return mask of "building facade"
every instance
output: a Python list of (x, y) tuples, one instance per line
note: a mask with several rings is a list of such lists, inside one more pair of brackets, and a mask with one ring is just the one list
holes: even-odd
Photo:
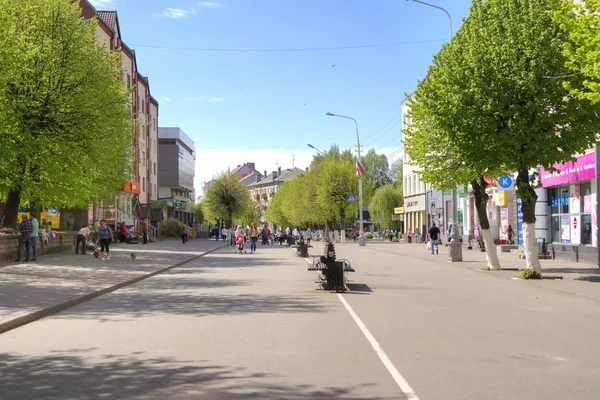
[(159, 170), (158, 191), (158, 201), (167, 201), (168, 217), (178, 220), (190, 226), (193, 222), (195, 200), (194, 180), (195, 172), (195, 162), (196, 154), (193, 140), (179, 128), (165, 127), (158, 127), (158, 166)]
[(264, 217), (264, 213), (283, 182), (290, 181), (300, 174), (304, 172), (301, 168), (294, 168), (282, 170), (280, 166), (277, 171), (273, 171), (267, 175), (267, 171), (264, 171), (264, 178), (258, 174), (256, 182), (247, 185), (250, 198), (256, 202), (256, 208), (260, 210), (262, 216)]
[(158, 200), (158, 128), (159, 104), (151, 95), (149, 79), (139, 72), (135, 52), (122, 39), (117, 12), (97, 10), (86, 0), (80, 0), (80, 5), (83, 17), (87, 19), (97, 18), (98, 24), (97, 34), (98, 42), (109, 49), (120, 53), (121, 63), (123, 70), (121, 79), (130, 91), (130, 108), (134, 131), (131, 147), (132, 176), (123, 186), (113, 201), (103, 202), (90, 206), (88, 220), (107, 219), (109, 223), (117, 223), (122, 221), (128, 224), (137, 224), (141, 218), (149, 217), (153, 222), (159, 222), (148, 213), (152, 201)]

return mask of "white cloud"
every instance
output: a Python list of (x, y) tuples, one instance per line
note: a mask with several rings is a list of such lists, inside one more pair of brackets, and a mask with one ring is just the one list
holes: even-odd
[(199, 11), (193, 8), (184, 9), (174, 8), (166, 8), (166, 9), (161, 12), (162, 13), (157, 14), (157, 16), (162, 17), (166, 17), (174, 19), (183, 18), (191, 14), (195, 14)]
[(112, 0), (91, 0), (92, 5), (96, 8), (99, 9), (110, 7), (114, 4), (114, 1)]
[(168, 53), (162, 51), (158, 53), (159, 55), (166, 56), (167, 54)]
[(161, 99), (165, 101), (165, 102), (169, 102), (171, 99), (169, 97), (165, 96), (161, 96)]
[(225, 101), (221, 98), (214, 97), (209, 100), (210, 103), (217, 103)]
[(199, 2), (198, 5), (202, 7), (211, 8), (215, 8), (222, 7), (223, 5), (223, 4), (216, 2)]

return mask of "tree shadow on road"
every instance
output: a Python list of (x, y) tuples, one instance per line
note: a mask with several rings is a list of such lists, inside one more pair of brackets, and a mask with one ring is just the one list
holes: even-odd
[(311, 297), (267, 295), (215, 293), (183, 293), (130, 289), (109, 294), (67, 310), (55, 316), (57, 318), (80, 319), (92, 319), (98, 321), (111, 321), (152, 316), (158, 314), (181, 315), (199, 317), (211, 315), (237, 315), (255, 313), (303, 313), (320, 312), (325, 308)]
[(372, 385), (338, 387), (334, 386), (320, 387), (313, 385), (297, 385), (281, 383), (281, 377), (273, 374), (246, 371), (241, 368), (212, 364), (204, 361), (188, 362), (166, 357), (144, 358), (143, 352), (126, 355), (106, 355), (101, 358), (87, 358), (85, 353), (96, 349), (70, 349), (43, 356), (32, 357), (10, 353), (0, 353), (0, 393), (3, 400), (39, 399), (52, 400), (71, 398), (82, 400), (95, 399), (193, 399), (227, 400), (258, 399), (270, 400), (335, 399), (355, 400), (364, 399), (378, 400), (382, 397), (352, 395), (355, 389)]

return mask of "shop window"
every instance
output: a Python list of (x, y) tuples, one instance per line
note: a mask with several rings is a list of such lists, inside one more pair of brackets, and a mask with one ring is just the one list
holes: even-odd
[(589, 182), (585, 182), (580, 185), (580, 192), (581, 210), (585, 213), (590, 213), (592, 212), (591, 189), (591, 183)]
[(592, 243), (592, 222), (591, 215), (582, 215), (581, 220), (581, 244), (584, 245), (591, 245)]

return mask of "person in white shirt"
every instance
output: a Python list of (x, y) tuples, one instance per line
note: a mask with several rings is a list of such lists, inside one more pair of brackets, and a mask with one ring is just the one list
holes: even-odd
[(81, 251), (83, 255), (86, 255), (86, 248), (87, 240), (88, 240), (90, 236), (91, 230), (89, 225), (83, 225), (81, 229), (78, 231), (76, 245), (76, 255), (79, 254), (79, 249), (81, 244)]
[(221, 237), (224, 242), (227, 239), (228, 231), (226, 227), (223, 227), (221, 230)]

